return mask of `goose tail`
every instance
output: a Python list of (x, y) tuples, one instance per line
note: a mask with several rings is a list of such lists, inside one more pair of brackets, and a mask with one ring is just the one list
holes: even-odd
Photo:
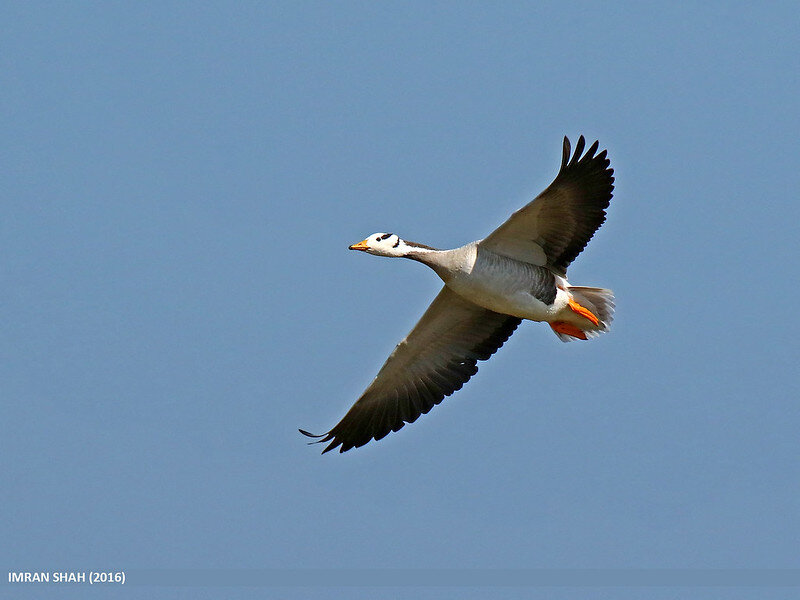
[(607, 332), (613, 320), (615, 306), (613, 293), (610, 289), (592, 287), (570, 286), (568, 289), (572, 297), (569, 306), (572, 312), (580, 317), (577, 322), (573, 319), (566, 321), (557, 321), (550, 324), (554, 332), (564, 342), (580, 339), (585, 340)]

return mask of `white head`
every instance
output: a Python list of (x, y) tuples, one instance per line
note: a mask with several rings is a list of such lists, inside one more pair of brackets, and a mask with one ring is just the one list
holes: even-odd
[(362, 251), (379, 256), (398, 257), (406, 256), (409, 248), (404, 241), (395, 234), (389, 233), (375, 233), (358, 243), (349, 246), (349, 249)]

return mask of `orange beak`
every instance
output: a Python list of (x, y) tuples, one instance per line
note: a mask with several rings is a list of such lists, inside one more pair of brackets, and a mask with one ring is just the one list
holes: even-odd
[(350, 246), (349, 247), (350, 250), (357, 250), (366, 251), (368, 248), (367, 241), (366, 239)]

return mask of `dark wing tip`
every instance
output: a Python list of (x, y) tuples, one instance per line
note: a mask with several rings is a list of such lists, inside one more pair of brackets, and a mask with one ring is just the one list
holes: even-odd
[(595, 169), (598, 174), (604, 173), (605, 177), (613, 183), (613, 175), (614, 171), (610, 167), (610, 160), (607, 155), (607, 148), (597, 153), (599, 146), (599, 140), (595, 140), (585, 153), (583, 151), (586, 144), (584, 136), (580, 135), (574, 153), (570, 153), (570, 144), (568, 139), (564, 137), (564, 153), (562, 157), (562, 165), (559, 174), (560, 175), (569, 168), (580, 166), (581, 170), (591, 169)]
[[(571, 150), (571, 144), (567, 136), (564, 137), (562, 153), (561, 170), (568, 166), (573, 166), (580, 162), (593, 160), (599, 147), (599, 140), (596, 140), (584, 154), (584, 149), (586, 145), (586, 141), (584, 136), (580, 135), (576, 144), (574, 154)], [(596, 158), (601, 159), (605, 159), (607, 151), (603, 150)]]
[(585, 139), (583, 135), (581, 135), (578, 140), (576, 144), (575, 151), (571, 159), (566, 166), (574, 166), (579, 160), (583, 154), (583, 150), (585, 146)]
[(568, 166), (572, 166), (580, 162), (595, 159), (605, 160), (607, 154), (607, 150), (603, 150), (595, 158), (595, 154), (599, 148), (599, 140), (595, 140), (584, 154), (584, 149), (586, 145), (586, 141), (584, 136), (580, 135), (577, 142), (574, 153), (571, 152), (571, 145), (567, 136), (564, 137), (562, 157), (562, 168)]
[(299, 432), (305, 436), (312, 438), (315, 438), (315, 441), (307, 443), (310, 445), (327, 442), (334, 438), (334, 441), (327, 447), (323, 450), (322, 454), (328, 451), (340, 443), (342, 442), (337, 443), (333, 435), (329, 432), (325, 434), (313, 434), (307, 431), (302, 429), (298, 429)]
[(583, 249), (605, 220), (605, 209), (609, 206), (613, 193), (615, 179), (606, 148), (599, 152), (599, 140), (594, 141), (585, 153), (586, 143), (585, 137), (581, 134), (571, 155), (569, 141), (565, 136), (561, 169), (552, 184), (543, 194), (554, 188), (569, 189), (572, 197), (573, 208), (583, 214), (579, 222), (573, 223), (572, 240), (565, 240), (563, 231), (553, 239), (553, 244), (545, 248), (551, 265), (565, 273), (567, 267)]
[(325, 436), (325, 434), (313, 434), (307, 431), (302, 429), (298, 429), (299, 432), (304, 435), (311, 438), (321, 438)]
[[(338, 442), (335, 440), (325, 448), (322, 452), (323, 455), (328, 452), (340, 445), (341, 443), (340, 441)], [(340, 453), (344, 452), (347, 448), (346, 449), (343, 445), (341, 449), (340, 447)]]
[(563, 142), (562, 160), (561, 165), (561, 170), (567, 165), (569, 158), (571, 154), (571, 145), (569, 140), (567, 136), (565, 136)]

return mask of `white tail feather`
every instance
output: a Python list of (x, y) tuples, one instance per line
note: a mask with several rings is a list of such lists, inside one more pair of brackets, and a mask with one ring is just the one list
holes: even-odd
[[(607, 331), (612, 323), (615, 309), (614, 296), (612, 291), (604, 288), (573, 286), (569, 286), (569, 291), (577, 303), (591, 311), (599, 320), (598, 326), (582, 318), (581, 331), (589, 338), (595, 337)], [(563, 342), (568, 342), (578, 338), (553, 330)]]

